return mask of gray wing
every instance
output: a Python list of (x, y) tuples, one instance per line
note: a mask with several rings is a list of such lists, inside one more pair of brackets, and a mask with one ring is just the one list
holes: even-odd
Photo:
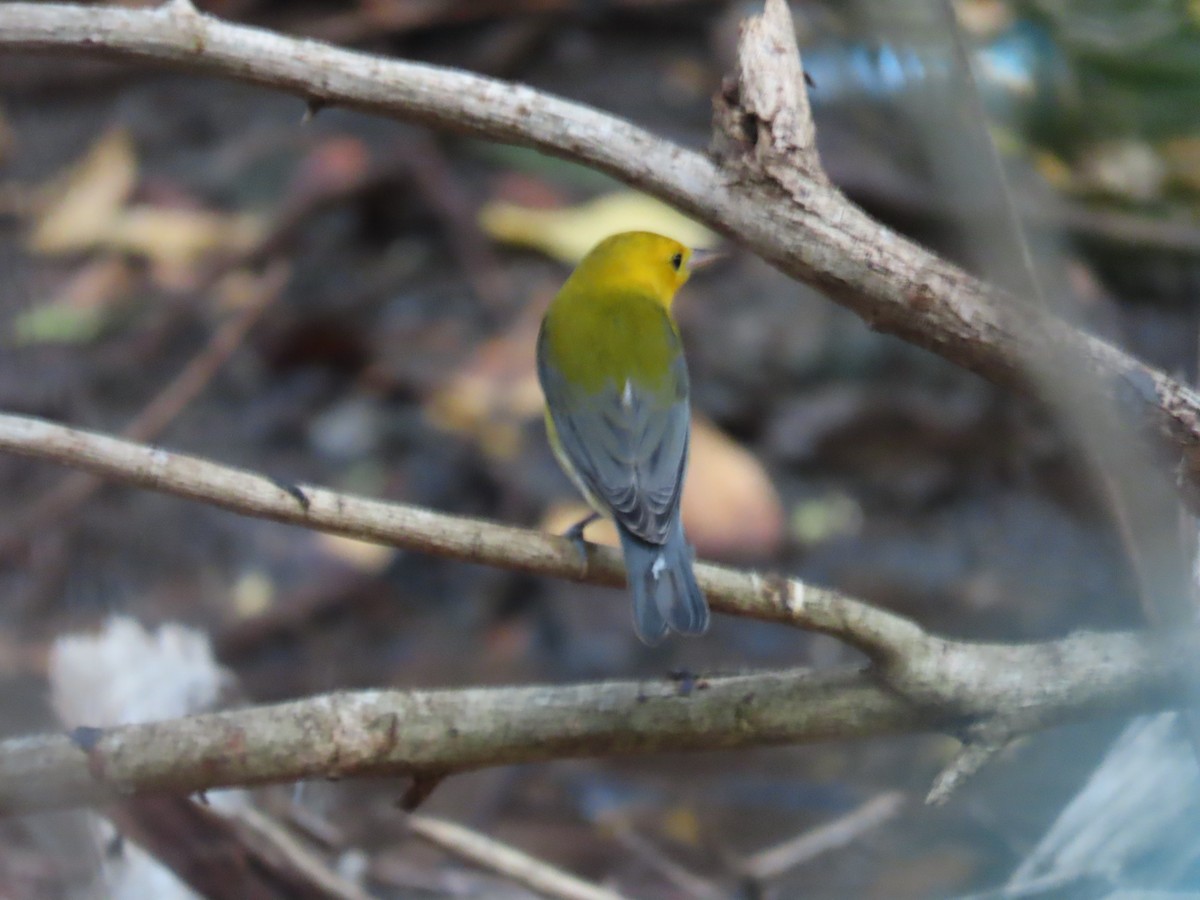
[[(617, 522), (641, 539), (656, 544), (665, 543), (677, 514), (687, 459), (690, 418), (688, 403), (688, 376), (682, 352), (677, 356), (670, 373), (670, 391), (664, 396), (637, 388), (632, 382), (606, 385), (599, 394), (588, 394), (569, 385), (556, 372), (544, 365), (539, 339), (538, 371), (563, 451), (573, 464), (580, 479), (596, 498), (608, 506)], [(678, 337), (672, 332), (669, 337), (678, 344)]]

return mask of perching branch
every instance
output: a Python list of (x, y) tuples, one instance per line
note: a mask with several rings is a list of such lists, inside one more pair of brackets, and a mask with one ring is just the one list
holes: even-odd
[(203, 715), (160, 723), (125, 726), (80, 736), (48, 735), (0, 741), (0, 813), (98, 803), (128, 793), (187, 793), (223, 786), (369, 775), (437, 776), (487, 766), (589, 756), (620, 755), (688, 749), (723, 749), (896, 732), (914, 719), (911, 707), (858, 672), (827, 675), (792, 672), (712, 679), (695, 684), (690, 691), (679, 683), (661, 681), (435, 691), (368, 691), (326, 695), (278, 705)]
[(314, 107), (339, 105), (534, 148), (591, 166), (661, 198), (747, 246), (790, 275), (814, 285), (870, 323), (1002, 384), (1038, 393), (1045, 380), (1028, 372), (1029, 359), (1055, 360), (1065, 370), (1087, 375), (1105, 397), (1138, 421), (1145, 419), (1172, 443), (1186, 481), (1200, 488), (1200, 395), (1113, 347), (971, 276), (871, 219), (825, 179), (817, 158), (790, 15), (784, 0), (768, 0), (764, 14), (747, 22), (740, 47), (738, 72), (717, 103), (716, 159), (665, 141), (614, 116), (519, 85), (435, 66), (385, 59), (230, 23), (197, 12), (187, 0), (175, 0), (156, 9), (21, 3), (0, 3), (0, 48), (111, 55), (172, 65), (295, 93)]
[[(198, 791), (217, 787), (360, 774), (404, 774), (427, 779), (478, 767), (570, 757), (744, 747), (938, 729), (968, 736), (982, 728), (1015, 736), (1077, 719), (1158, 709), (1188, 702), (1184, 686), (1200, 676), (1199, 633), (1181, 629), (1168, 636), (1136, 633), (1078, 634), (1057, 641), (1022, 645), (974, 644), (932, 636), (909, 620), (838, 593), (790, 579), (698, 564), (697, 578), (714, 609), (826, 632), (865, 652), (875, 665), (868, 671), (788, 672), (674, 682), (622, 682), (571, 686), (338, 694), (286, 704), (115, 729), (77, 739), (46, 735), (0, 742), (0, 812), (100, 802), (127, 793)], [(0, 449), (71, 466), (102, 476), (251, 515), (475, 563), (601, 584), (622, 584), (623, 571), (617, 551), (590, 546), (586, 573), (570, 541), (536, 532), (279, 482), (245, 471), (31, 418), (0, 414)]]
[[(421, 691), (369, 691), (328, 695), (282, 704), (77, 734), (27, 737), (0, 742), (0, 814), (98, 803), (132, 794), (193, 792), (226, 786), (369, 775), (439, 776), (482, 767), (577, 757), (613, 756), (666, 751), (725, 749), (852, 738), (919, 730), (956, 728), (962, 720), (950, 711), (916, 706), (861, 672), (816, 673), (794, 671), (679, 682), (617, 682), (581, 685)], [(1091, 636), (1095, 654), (1112, 654), (1125, 689), (1102, 700), (1106, 711), (1125, 712), (1161, 708), (1171, 697), (1177, 665), (1152, 652), (1148, 641), (1129, 635)], [(1029, 720), (1092, 712), (1081, 707), (1055, 709), (1048, 698), (1020, 712)], [(1078, 691), (1091, 672), (1062, 673)], [(1026, 682), (1024, 673), (1012, 672), (1013, 681)]]

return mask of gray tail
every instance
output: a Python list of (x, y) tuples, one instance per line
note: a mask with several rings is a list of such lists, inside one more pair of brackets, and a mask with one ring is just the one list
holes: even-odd
[(707, 631), (710, 611), (694, 577), (691, 549), (687, 543), (680, 523), (676, 521), (666, 543), (659, 545), (648, 543), (618, 525), (633, 603), (635, 631), (640, 639), (648, 645), (657, 644), (670, 629), (683, 634), (698, 635)]

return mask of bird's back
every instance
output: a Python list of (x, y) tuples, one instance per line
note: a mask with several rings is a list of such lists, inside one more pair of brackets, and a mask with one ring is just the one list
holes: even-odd
[(665, 308), (651, 296), (630, 290), (591, 291), (568, 284), (553, 301), (544, 321), (538, 350), (559, 370), (566, 381), (581, 391), (596, 395), (611, 383), (621, 387), (629, 379), (638, 387), (668, 404), (678, 398), (678, 385), (672, 384), (672, 368), (682, 352), (679, 335)]

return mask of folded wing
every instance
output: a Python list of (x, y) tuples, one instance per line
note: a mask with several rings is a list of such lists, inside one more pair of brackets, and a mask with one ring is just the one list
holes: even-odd
[(538, 353), (539, 374), (562, 448), (591, 494), (608, 506), (616, 520), (637, 537), (654, 544), (665, 544), (678, 511), (688, 449), (689, 412), (687, 370), (678, 337), (664, 313), (664, 339), (671, 342), (675, 351), (665, 384), (641, 385), (631, 378), (606, 384), (599, 392), (589, 393), (567, 383), (553, 367), (545, 366), (542, 346)]

